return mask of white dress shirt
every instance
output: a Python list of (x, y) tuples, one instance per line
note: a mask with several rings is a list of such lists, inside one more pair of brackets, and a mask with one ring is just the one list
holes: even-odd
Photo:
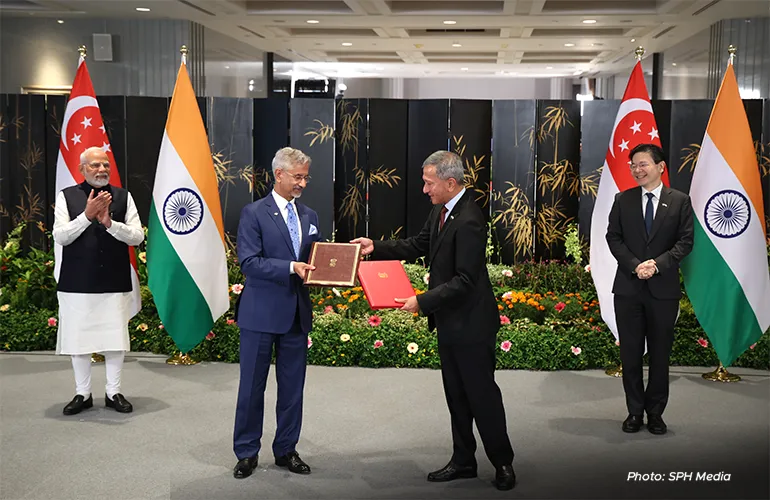
[(647, 193), (652, 193), (653, 195), (652, 199), (653, 209), (653, 220), (656, 215), (662, 189), (663, 186), (662, 181), (656, 188), (651, 191), (649, 191), (642, 187), (642, 211), (643, 219), (646, 215), (646, 209), (648, 198)]
[(463, 187), (461, 191), (453, 197), (450, 201), (445, 204), (447, 211), (444, 217), (444, 222), (445, 224), (453, 209), (464, 194), (467, 189)]
[[(298, 226), (299, 243), (301, 248), (302, 240), (302, 230), (299, 215), (296, 209), (296, 205), (294, 197), (291, 201), (288, 201), (280, 195), (273, 189), (272, 195), (277, 205), (285, 223), (288, 229), (288, 206), (291, 204), (294, 211)], [(290, 262), (290, 274), (294, 274), (294, 262)]]

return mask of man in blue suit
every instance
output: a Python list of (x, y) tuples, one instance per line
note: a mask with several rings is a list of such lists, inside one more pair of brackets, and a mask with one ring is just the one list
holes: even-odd
[(257, 466), (263, 427), (264, 395), (273, 349), (275, 347), (277, 388), (277, 427), (272, 447), (276, 465), (287, 468), (293, 473), (310, 474), (310, 468), (299, 456), (296, 450), (301, 428), (303, 393), (306, 369), (308, 333), (311, 329), (312, 309), (308, 291), (303, 284), (307, 271), (315, 268), (307, 263), (312, 242), (321, 240), (316, 212), (297, 202), (310, 179), (308, 175), (311, 159), (299, 150), (287, 147), (277, 152), (272, 162), (275, 189), (268, 195), (242, 209), (237, 238), (237, 254), (246, 281), (236, 309), (236, 318), (240, 331), (240, 379), (234, 431), (234, 451), (238, 460), (233, 472), (235, 478), (247, 478)]

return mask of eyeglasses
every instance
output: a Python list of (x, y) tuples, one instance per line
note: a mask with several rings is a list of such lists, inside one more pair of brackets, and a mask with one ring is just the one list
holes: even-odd
[(633, 163), (629, 164), (629, 169), (633, 171), (633, 170), (640, 169), (645, 169), (657, 164), (645, 162), (640, 162), (642, 163), (635, 164)]
[(293, 178), (295, 182), (300, 183), (303, 179), (308, 184), (311, 180), (311, 176), (309, 175), (295, 174), (286, 174)]

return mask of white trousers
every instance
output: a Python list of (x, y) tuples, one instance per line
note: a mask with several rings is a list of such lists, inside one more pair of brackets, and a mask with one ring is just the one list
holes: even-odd
[[(121, 375), (125, 351), (105, 351), (103, 354), (105, 358), (106, 378), (106, 386), (105, 391), (108, 397), (112, 399), (114, 395), (120, 392)], [(71, 355), (75, 378), (76, 388), (76, 394), (84, 396), (86, 400), (91, 393), (91, 354)]]

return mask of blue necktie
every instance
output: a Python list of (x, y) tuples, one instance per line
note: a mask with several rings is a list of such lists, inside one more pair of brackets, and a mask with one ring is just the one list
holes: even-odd
[(297, 218), (294, 209), (293, 204), (289, 203), (287, 207), (288, 212), (287, 223), (288, 228), (296, 257), (299, 258), (300, 248), (299, 230), (299, 226)]
[(647, 234), (649, 235), (651, 231), (653, 223), (654, 217), (653, 197), (653, 193), (645, 193), (648, 198), (646, 205), (645, 214), (645, 223)]

